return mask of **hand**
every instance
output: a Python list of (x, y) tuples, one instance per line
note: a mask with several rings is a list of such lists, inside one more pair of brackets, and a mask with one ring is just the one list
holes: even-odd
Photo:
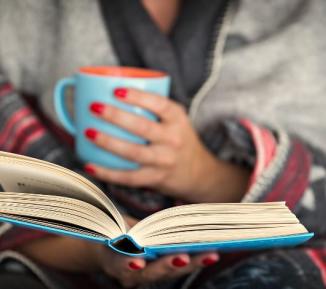
[[(86, 164), (85, 170), (104, 181), (135, 187), (149, 187), (154, 188), (176, 198), (197, 202), (221, 200), (217, 197), (217, 187), (222, 191), (221, 186), (237, 184), (235, 190), (238, 194), (243, 192), (239, 188), (246, 180), (247, 175), (243, 175), (238, 168), (234, 169), (232, 165), (217, 160), (202, 144), (192, 126), (183, 107), (173, 101), (166, 98), (139, 90), (122, 88), (115, 91), (115, 95), (119, 100), (129, 104), (141, 107), (152, 112), (159, 117), (160, 122), (155, 122), (134, 114), (129, 113), (112, 106), (99, 103), (93, 103), (90, 108), (97, 117), (123, 128), (149, 141), (149, 145), (134, 144), (105, 134), (90, 128), (85, 132), (86, 136), (98, 146), (122, 157), (141, 164), (141, 168), (134, 171), (122, 171), (109, 169), (93, 164)], [(234, 178), (240, 173), (239, 181)], [(232, 182), (228, 181), (232, 175)], [(236, 201), (242, 198), (237, 196)]]
[(108, 275), (116, 279), (126, 288), (133, 287), (141, 284), (150, 283), (161, 280), (172, 279), (192, 272), (197, 269), (205, 267), (217, 263), (219, 256), (215, 253), (206, 253), (191, 257), (186, 254), (181, 254), (165, 256), (150, 262), (146, 262), (144, 259), (127, 257), (116, 253), (104, 246), (97, 245), (95, 255), (98, 256), (99, 267)]
[[(97, 263), (97, 267), (104, 271), (105, 273), (119, 281), (123, 287), (134, 287), (141, 284), (149, 283), (161, 280), (172, 279), (192, 272), (197, 269), (215, 264), (219, 260), (219, 255), (216, 253), (205, 253), (192, 257), (186, 254), (179, 254), (166, 256), (151, 262), (147, 262), (143, 259), (123, 256), (110, 250), (106, 247), (101, 245), (95, 245), (91, 244), (94, 251), (94, 259)], [(137, 221), (134, 219), (128, 217), (124, 217), (130, 226), (134, 225)]]

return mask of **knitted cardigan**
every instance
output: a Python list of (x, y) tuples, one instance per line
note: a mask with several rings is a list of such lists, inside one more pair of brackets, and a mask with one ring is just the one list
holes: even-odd
[[(295, 212), (303, 224), (321, 240), (325, 237), (326, 171), (326, 122), (322, 119), (326, 108), (326, 84), (323, 80), (326, 71), (322, 60), (326, 58), (326, 39), (324, 35), (326, 2), (322, 0), (287, 0), (242, 0), (239, 7), (230, 6), (216, 32), (216, 42), (207, 61), (207, 74), (205, 82), (193, 97), (189, 110), (189, 116), (203, 141), (219, 158), (231, 161), (252, 163), (253, 169), (247, 193), (243, 198), (243, 202), (274, 201), (284, 200)], [(101, 18), (98, 2), (90, 0), (25, 0), (0, 1), (0, 149), (31, 156), (60, 164), (76, 170), (78, 163), (70, 155), (66, 137), (56, 126), (57, 120), (53, 112), (52, 97), (53, 86), (58, 79), (71, 74), (79, 67), (85, 65), (115, 65), (119, 62)], [(0, 249), (14, 248), (26, 242), (42, 237), (44, 233), (30, 231), (3, 224), (0, 228)], [(325, 247), (319, 244), (318, 251), (311, 242), (308, 253), (325, 277)], [(254, 157), (252, 158), (247, 143), (241, 136), (243, 129), (250, 138), (250, 143), (254, 145)], [(225, 136), (216, 148), (210, 144), (221, 135)], [(34, 102), (27, 102), (23, 95), (36, 95)], [(36, 108), (35, 103), (40, 105), (40, 112)]]

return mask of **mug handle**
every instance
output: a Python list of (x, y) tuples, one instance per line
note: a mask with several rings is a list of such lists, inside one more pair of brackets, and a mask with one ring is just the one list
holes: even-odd
[(64, 78), (57, 83), (55, 87), (54, 94), (54, 103), (56, 112), (60, 121), (64, 127), (71, 135), (75, 135), (76, 133), (76, 128), (73, 122), (71, 117), (68, 112), (66, 105), (65, 99), (66, 95), (65, 93), (67, 88), (70, 87), (74, 87), (76, 82), (74, 78)]

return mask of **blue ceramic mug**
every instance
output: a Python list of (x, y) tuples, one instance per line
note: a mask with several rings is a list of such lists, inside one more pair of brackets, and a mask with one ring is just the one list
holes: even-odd
[[(100, 102), (115, 106), (128, 112), (136, 114), (154, 121), (157, 120), (156, 116), (144, 109), (121, 102), (112, 94), (117, 87), (135, 88), (143, 90), (167, 97), (169, 93), (170, 83), (170, 77), (166, 74), (162, 72), (144, 69), (127, 67), (82, 67), (74, 76), (60, 80), (55, 87), (54, 98), (56, 112), (61, 123), (68, 132), (75, 137), (76, 151), (78, 156), (82, 161), (95, 163), (99, 165), (114, 169), (125, 170), (136, 169), (140, 166), (137, 163), (129, 161), (98, 147), (88, 140), (84, 135), (86, 129), (92, 127), (109, 135), (131, 142), (141, 144), (145, 144), (146, 140), (135, 135), (121, 128), (107, 122), (101, 120), (92, 114), (89, 107), (94, 102)], [(70, 87), (74, 87), (74, 117), (72, 118), (68, 112), (66, 104), (66, 89)]]

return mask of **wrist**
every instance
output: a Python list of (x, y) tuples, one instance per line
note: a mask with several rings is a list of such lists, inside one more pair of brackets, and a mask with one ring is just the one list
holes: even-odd
[(88, 259), (90, 263), (90, 267), (92, 270), (93, 271), (103, 271), (104, 269), (104, 263), (103, 256), (106, 255), (104, 251), (104, 250), (108, 250), (103, 244), (99, 244), (91, 242), (87, 242), (85, 249), (88, 253)]
[(250, 174), (249, 170), (233, 164), (218, 159), (207, 151), (205, 152), (206, 156), (202, 158), (196, 169), (193, 186), (191, 197), (193, 202), (239, 202), (243, 197), (247, 189)]

